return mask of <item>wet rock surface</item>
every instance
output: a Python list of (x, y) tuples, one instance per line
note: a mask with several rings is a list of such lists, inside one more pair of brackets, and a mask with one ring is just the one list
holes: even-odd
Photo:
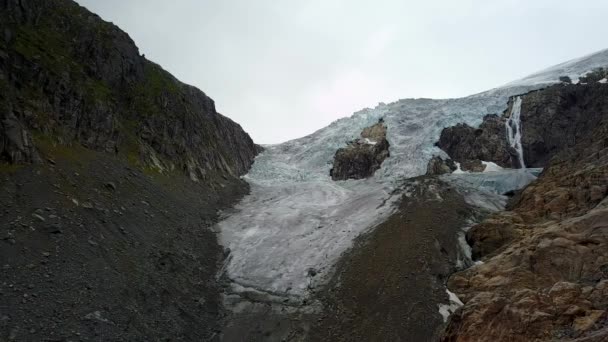
[(381, 119), (377, 124), (366, 128), (362, 131), (360, 138), (349, 143), (347, 147), (338, 149), (334, 157), (333, 167), (330, 172), (332, 180), (361, 179), (371, 177), (380, 168), (383, 161), (389, 157), (389, 144), (386, 138), (386, 127)]
[[(543, 149), (544, 153), (530, 156), (529, 163), (542, 162), (546, 151), (557, 151), (540, 177), (512, 199), (508, 211), (495, 214), (468, 232), (467, 239), (472, 246), (474, 256), (485, 262), (452, 276), (448, 283), (450, 290), (456, 293), (464, 303), (464, 307), (453, 316), (442, 338), (443, 341), (523, 341), (546, 340), (603, 341), (608, 340), (608, 323), (606, 293), (608, 258), (608, 186), (608, 117), (605, 113), (606, 88), (600, 85), (557, 86), (527, 95), (523, 100), (522, 114), (528, 111), (553, 119), (537, 131), (538, 137), (531, 139), (530, 123), (526, 134), (526, 122), (537, 120), (528, 117), (523, 124), (525, 144), (530, 151), (530, 141), (540, 142), (553, 148)], [(577, 129), (565, 127), (560, 115), (572, 122)], [(564, 132), (554, 139), (545, 135), (557, 131)]]

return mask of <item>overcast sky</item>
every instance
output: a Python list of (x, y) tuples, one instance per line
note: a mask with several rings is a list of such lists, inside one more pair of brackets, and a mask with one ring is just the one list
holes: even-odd
[(606, 48), (608, 0), (559, 1), (551, 0), (415, 0), (280, 0), (77, 0), (81, 4), (129, 33), (146, 57), (160, 64), (182, 81), (198, 87), (215, 100), (218, 111), (241, 124), (257, 143), (276, 143), (306, 135), (360, 109), (409, 97), (460, 97), (492, 88), (560, 62)]

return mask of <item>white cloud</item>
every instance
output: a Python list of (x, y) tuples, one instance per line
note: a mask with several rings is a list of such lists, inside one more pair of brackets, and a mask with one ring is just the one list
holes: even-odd
[(346, 0), (275, 1), (271, 0), (183, 0), (170, 2), (162, 0), (78, 0), (107, 20), (113, 21), (130, 34), (144, 53), (181, 79), (198, 87), (214, 99), (219, 110), (239, 123), (260, 143), (274, 143), (308, 134), (334, 120), (367, 106), (407, 97), (454, 97), (466, 95), (499, 85), (559, 62), (604, 48), (608, 26), (596, 24), (603, 22), (608, 11), (608, 2), (597, 0), (573, 2), (506, 0), (491, 1), (473, 0), (432, 0), (428, 1), (386, 0), (382, 1)]

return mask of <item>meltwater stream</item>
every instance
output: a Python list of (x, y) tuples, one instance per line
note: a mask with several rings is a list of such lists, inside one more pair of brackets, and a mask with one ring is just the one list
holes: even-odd
[[(446, 155), (434, 146), (443, 128), (460, 123), (478, 126), (485, 114), (505, 112), (509, 98), (556, 82), (560, 76), (568, 75), (573, 79), (596, 67), (608, 64), (608, 50), (596, 54), (565, 63), (496, 89), (459, 99), (408, 99), (363, 110), (348, 118), (343, 118), (308, 136), (277, 145), (265, 146), (265, 151), (257, 157), (250, 173), (243, 178), (251, 184), (251, 191), (218, 225), (221, 243), (231, 251), (224, 268), (235, 292), (253, 292), (263, 296), (298, 300), (307, 297), (311, 289), (328, 278), (334, 264), (343, 252), (351, 246), (353, 239), (384, 220), (394, 211), (393, 205), (400, 197), (399, 188), (403, 179), (425, 174), (427, 161), (434, 155)], [(365, 180), (332, 181), (328, 173), (336, 150), (358, 136), (362, 129), (377, 122), (382, 117), (387, 127), (387, 138), (390, 144), (390, 156), (372, 178)], [(513, 126), (509, 124), (516, 150), (521, 151), (521, 133), (518, 118), (521, 102), (518, 97), (512, 114)], [(487, 202), (481, 198), (471, 198), (472, 201)]]
[(518, 157), (519, 168), (526, 169), (525, 165), (523, 153), (523, 148), (521, 140), (522, 136), (521, 121), (521, 110), (522, 100), (520, 96), (517, 96), (513, 104), (509, 119), (506, 121), (506, 125), (507, 137), (509, 144), (516, 152)]

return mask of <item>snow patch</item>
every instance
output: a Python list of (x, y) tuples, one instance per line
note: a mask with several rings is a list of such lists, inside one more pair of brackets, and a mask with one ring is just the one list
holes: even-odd
[(606, 78), (604, 78), (600, 80), (597, 82), (603, 84), (608, 83), (608, 79)]
[(449, 304), (440, 304), (438, 305), (439, 309), (439, 312), (443, 318), (444, 323), (446, 323), (450, 315), (454, 313), (456, 310), (464, 305), (457, 295), (453, 293), (446, 289), (449, 299)]
[(375, 145), (378, 143), (374, 141), (373, 141), (368, 138), (365, 138), (364, 141), (365, 144), (371, 145)]
[(468, 172), (462, 170), (461, 168), (461, 164), (459, 162), (455, 162), (456, 168), (457, 169), (452, 172), (454, 174), (464, 174)]
[(482, 161), (481, 163), (486, 166), (483, 172), (499, 172), (503, 170), (503, 168), (496, 164), (492, 162), (490, 162)]

